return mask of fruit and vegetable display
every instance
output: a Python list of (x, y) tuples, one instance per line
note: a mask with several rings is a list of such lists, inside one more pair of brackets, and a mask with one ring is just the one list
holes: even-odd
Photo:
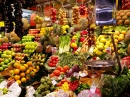
[[(47, 5), (43, 7), (43, 11), (47, 7), (48, 13), (48, 16), (44, 16), (47, 14), (32, 13), (29, 20), (21, 22), (22, 16), (22, 12), (20, 2), (16, 0), (16, 3), (7, 0), (4, 4), (6, 12), (4, 12), (6, 33), (1, 32), (0, 38), (0, 97), (4, 95), (8, 95), (10, 93), (10, 89), (12, 89), (16, 86), (19, 90), (20, 96), (18, 93), (16, 97), (33, 97), (92, 97), (129, 97), (130, 93), (130, 40), (130, 20), (129, 1), (127, 0), (122, 0), (123, 5), (121, 10), (117, 10), (115, 14), (116, 21), (116, 25), (104, 26), (101, 27), (95, 24), (95, 19), (90, 16), (95, 14), (94, 12), (90, 12), (94, 7), (93, 1), (80, 0), (76, 0), (75, 5), (73, 0), (61, 0), (50, 2), (49, 7)], [(54, 2), (58, 2), (60, 7), (58, 9), (54, 7)], [(25, 34), (22, 28), (27, 27)], [(1, 86), (3, 83), (7, 84), (5, 87)], [(14, 87), (10, 88), (14, 83)], [(25, 90), (26, 94), (24, 95)]]

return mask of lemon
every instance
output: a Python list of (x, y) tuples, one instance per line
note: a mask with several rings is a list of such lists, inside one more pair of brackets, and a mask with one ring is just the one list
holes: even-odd
[(101, 39), (104, 38), (104, 35), (101, 35), (97, 38)]
[(96, 47), (93, 52), (96, 53), (98, 49)]
[(118, 35), (117, 36), (121, 33), (119, 31), (115, 31), (114, 35)]
[(98, 50), (96, 53), (96, 55), (101, 56), (102, 54), (102, 52)]
[(77, 44), (73, 42), (73, 44), (72, 42), (70, 46), (73, 48), (77, 48)]
[(96, 45), (100, 44), (99, 43), (99, 41), (96, 41)]
[(121, 31), (121, 34), (126, 34), (128, 32), (124, 31)]
[(114, 38), (117, 39), (118, 39), (119, 36), (118, 35), (114, 35)]
[(100, 43), (98, 44), (104, 46), (104, 43)]
[(106, 43), (107, 40), (105, 38), (101, 38), (100, 40), (102, 43)]
[(107, 41), (106, 44), (107, 45), (109, 46), (111, 43), (110, 41)]
[(105, 49), (109, 47), (110, 46), (106, 45), (104, 47)]
[(100, 45), (98, 47), (99, 50), (103, 50), (104, 48), (104, 46)]
[(75, 35), (71, 38), (73, 39), (77, 39), (77, 36)]
[(103, 51), (105, 54), (106, 50), (106, 49), (104, 49)]

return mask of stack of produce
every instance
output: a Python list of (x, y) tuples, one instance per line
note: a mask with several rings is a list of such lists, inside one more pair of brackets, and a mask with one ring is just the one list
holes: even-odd
[(42, 78), (40, 82), (42, 83), (40, 85), (35, 92), (35, 95), (36, 97), (40, 95), (43, 96), (45, 96), (51, 92), (53, 92), (55, 89), (55, 87), (52, 83), (52, 79), (48, 77), (43, 77), (45, 78)]
[(27, 42), (23, 43), (25, 44), (25, 50), (24, 48), (23, 53), (29, 54), (33, 53), (36, 49), (38, 44), (37, 42)]
[(129, 25), (130, 23), (129, 16), (130, 18), (130, 11), (128, 10), (118, 10), (120, 11), (116, 11), (116, 15), (117, 25)]
[(6, 51), (2, 52), (0, 60), (0, 72), (3, 71), (8, 68), (11, 64), (15, 62), (12, 58), (13, 55), (14, 57), (15, 53), (14, 52), (9, 50), (4, 50)]
[(33, 63), (34, 66), (44, 66), (44, 63), (46, 59), (46, 55), (44, 54), (34, 53), (31, 57), (31, 59), (30, 59)]
[(32, 61), (28, 61), (26, 64), (24, 60), (20, 61), (18, 61), (13, 64), (12, 67), (10, 67), (11, 78), (10, 76), (9, 80), (13, 79), (18, 82), (18, 84), (24, 83), (36, 74), (39, 70), (40, 69), (39, 66), (34, 66), (32, 63)]
[(23, 36), (21, 41), (22, 43), (26, 42), (30, 42), (36, 37), (32, 36)]
[(122, 10), (129, 10), (130, 8), (130, 1), (128, 0), (122, 0)]

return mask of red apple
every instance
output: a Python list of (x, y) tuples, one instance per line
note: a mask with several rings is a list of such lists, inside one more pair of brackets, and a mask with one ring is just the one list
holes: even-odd
[(80, 37), (80, 40), (78, 41), (82, 42), (87, 38), (83, 37)]

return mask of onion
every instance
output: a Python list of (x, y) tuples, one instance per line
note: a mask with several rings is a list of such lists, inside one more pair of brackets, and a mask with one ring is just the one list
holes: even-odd
[(79, 72), (80, 70), (79, 66), (77, 65), (76, 65), (72, 67), (72, 71), (75, 72)]
[(72, 67), (68, 72), (67, 70), (66, 77), (69, 77), (73, 75), (73, 72)]

